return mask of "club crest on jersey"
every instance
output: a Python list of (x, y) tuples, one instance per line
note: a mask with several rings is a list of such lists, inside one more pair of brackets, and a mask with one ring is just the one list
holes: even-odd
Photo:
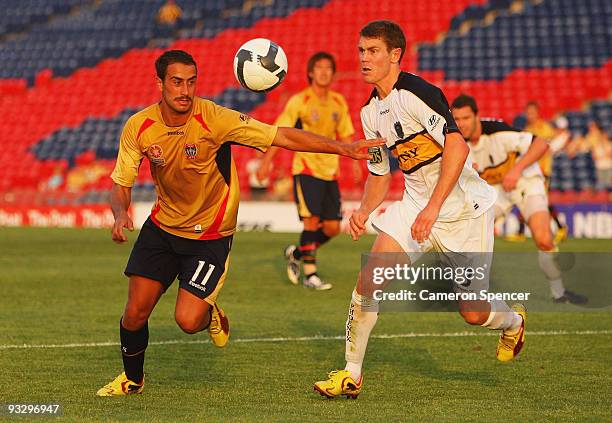
[(244, 114), (240, 114), (239, 119), (247, 124), (248, 124), (251, 118), (248, 115)]
[(196, 158), (197, 154), (197, 146), (194, 144), (186, 144), (184, 150), (187, 157), (188, 158), (192, 160)]
[(151, 163), (161, 166), (165, 166), (165, 159), (163, 156), (163, 152), (162, 148), (158, 145), (151, 145), (148, 150), (148, 157)]
[(441, 116), (433, 114), (428, 120), (428, 124), (430, 128), (431, 131), (434, 130), (440, 121), (440, 117)]
[(317, 110), (315, 109), (313, 109), (311, 113), (311, 118), (313, 122), (317, 122), (320, 118)]
[(405, 138), (404, 137), (404, 134), (402, 126), (400, 122), (395, 122), (394, 124), (394, 128), (398, 137), (401, 139)]
[(333, 112), (332, 115), (332, 119), (334, 122), (338, 122), (339, 120), (339, 113), (337, 112)]

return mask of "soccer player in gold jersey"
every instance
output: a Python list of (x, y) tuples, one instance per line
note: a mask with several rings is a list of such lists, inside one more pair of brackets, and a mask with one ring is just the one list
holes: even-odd
[[(330, 283), (323, 282), (317, 273), (316, 258), (316, 249), (340, 233), (341, 209), (340, 194), (337, 179), (340, 158), (336, 155), (298, 152), (294, 156), (292, 166), (294, 186), (294, 195), (299, 217), (303, 224), (303, 230), (300, 236), (299, 246), (293, 245), (288, 246), (285, 251), (288, 278), (294, 284), (299, 284), (301, 260), (305, 276), (303, 280), (303, 286), (320, 290), (326, 290), (333, 287)], [(307, 65), (308, 87), (290, 98), (281, 114), (274, 124), (282, 127), (295, 127), (334, 139), (338, 138), (344, 142), (350, 142), (355, 131), (350, 118), (347, 102), (341, 94), (330, 89), (335, 72), (336, 66), (333, 56), (326, 52), (318, 52), (309, 58)], [(278, 149), (270, 148), (264, 157), (257, 175), (260, 180), (265, 180), (269, 175), (273, 157)]]
[(124, 372), (97, 392), (99, 396), (127, 395), (142, 392), (144, 385), (144, 357), (149, 338), (148, 319), (158, 300), (178, 276), (180, 282), (175, 309), (175, 320), (184, 333), (193, 334), (207, 329), (214, 345), (222, 348), (229, 340), (229, 321), (215, 301), (228, 271), (228, 259), (236, 224), (239, 196), (239, 188), (236, 168), (231, 155), (231, 144), (245, 145), (264, 151), (272, 145), (295, 150), (341, 154), (357, 159), (368, 158), (367, 148), (385, 142), (375, 140), (346, 144), (293, 128), (281, 128), (261, 123), (245, 115), (196, 96), (197, 67), (193, 58), (184, 51), (173, 50), (163, 53), (156, 61), (157, 85), (161, 93), (161, 100), (130, 117), (122, 132), (116, 166), (111, 176), (114, 182), (110, 201), (115, 220), (112, 230), (112, 240), (121, 244), (128, 241), (123, 229), (133, 230), (133, 223), (128, 213), (132, 188), (144, 157), (148, 158), (157, 194), (157, 200), (136, 241), (124, 272), (129, 277), (128, 298), (120, 324), (121, 351), (123, 356)]

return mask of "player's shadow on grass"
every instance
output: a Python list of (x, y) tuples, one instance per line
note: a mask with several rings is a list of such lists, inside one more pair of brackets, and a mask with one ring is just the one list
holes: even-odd
[[(145, 372), (149, 371), (151, 381), (162, 384), (171, 382), (177, 385), (194, 385), (194, 374), (199, 374), (202, 378), (196, 378), (196, 383), (205, 386), (210, 383), (216, 383), (223, 382), (227, 376), (226, 366), (232, 352), (228, 349), (220, 349), (207, 342), (202, 344), (164, 345), (149, 346), (147, 353), (148, 362), (145, 366)], [(209, 337), (205, 334), (187, 339), (204, 340)]]
[[(396, 359), (386, 359), (384, 363), (379, 362), (379, 358), (392, 358), (393, 354), (386, 354), (382, 357), (377, 357), (376, 361), (381, 364), (390, 364), (400, 373), (415, 374), (425, 378), (449, 382), (471, 383), (475, 382), (488, 386), (499, 386), (499, 381), (495, 376), (492, 368), (473, 368), (478, 366), (480, 352), (470, 352), (469, 357), (457, 350), (453, 354), (453, 350), (443, 357), (443, 361), (439, 358), (432, 357), (427, 349), (418, 347), (411, 347), (413, 348), (403, 350), (401, 354), (401, 360)], [(444, 366), (445, 363), (457, 363), (457, 361), (465, 363), (470, 363), (472, 369), (454, 369), (449, 366)], [(481, 348), (477, 345), (474, 349), (478, 350)], [(456, 357), (450, 357), (455, 353)]]

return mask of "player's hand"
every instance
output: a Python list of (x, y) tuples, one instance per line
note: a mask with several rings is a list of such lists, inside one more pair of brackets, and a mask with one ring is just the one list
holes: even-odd
[(516, 186), (521, 175), (521, 171), (516, 168), (511, 168), (504, 177), (502, 182), (502, 186), (505, 192), (509, 192), (513, 190)]
[(411, 232), (412, 238), (420, 244), (424, 243), (429, 237), (433, 225), (437, 219), (440, 211), (439, 207), (433, 206), (428, 204), (417, 216), (411, 227)]
[(363, 139), (355, 142), (343, 144), (345, 150), (342, 154), (357, 160), (371, 160), (372, 158), (371, 154), (368, 151), (369, 148), (384, 145), (387, 140), (380, 138), (375, 139), (363, 140)]
[(134, 231), (134, 226), (132, 221), (128, 214), (124, 212), (117, 216), (114, 223), (112, 230), (112, 240), (115, 242), (120, 244), (126, 242), (128, 239), (123, 230), (125, 227), (130, 231)]
[(352, 239), (356, 242), (365, 232), (365, 225), (370, 215), (361, 209), (356, 209), (358, 210), (353, 211), (349, 220), (350, 232)]
[(260, 183), (266, 180), (269, 176), (271, 168), (271, 162), (270, 165), (266, 166), (265, 164), (260, 165), (256, 173), (256, 177)]

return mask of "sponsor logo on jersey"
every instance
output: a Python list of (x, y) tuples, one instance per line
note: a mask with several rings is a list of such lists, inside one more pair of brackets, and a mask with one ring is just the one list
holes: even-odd
[(391, 152), (398, 160), (400, 169), (406, 173), (411, 173), (428, 164), (440, 157), (442, 152), (442, 148), (434, 139), (431, 135), (424, 131), (424, 133), (417, 134), (406, 139), (398, 141), (393, 147), (390, 147)]
[(194, 144), (186, 144), (184, 150), (187, 157), (188, 158), (192, 160), (196, 158), (197, 154), (197, 146)]
[(177, 131), (171, 131), (167, 132), (167, 135), (170, 136), (174, 136), (185, 135), (185, 132), (180, 130), (175, 130)]
[(381, 111), (380, 110), (379, 114), (382, 115), (386, 114), (390, 112), (390, 109), (386, 109)]
[[(502, 183), (505, 176), (512, 167), (514, 167), (516, 162), (518, 158), (518, 152), (512, 152), (508, 154), (506, 159), (500, 163), (485, 168), (481, 171), (478, 172), (481, 178), (488, 182), (490, 185), (494, 185)], [(490, 157), (491, 162), (493, 162), (492, 157)]]
[(151, 145), (148, 150), (148, 157), (151, 163), (161, 166), (165, 166), (165, 159), (163, 156), (163, 152), (162, 148), (158, 145)]
[(400, 163), (407, 162), (408, 160), (416, 158), (418, 155), (418, 146), (410, 146), (410, 147), (406, 149), (400, 153), (398, 149), (398, 153), (397, 158)]
[(315, 122), (319, 121), (320, 117), (317, 110), (315, 109), (313, 109), (311, 113), (311, 118), (313, 122)]
[(251, 118), (248, 115), (244, 114), (240, 114), (239, 117), (239, 119), (247, 124), (248, 124)]

